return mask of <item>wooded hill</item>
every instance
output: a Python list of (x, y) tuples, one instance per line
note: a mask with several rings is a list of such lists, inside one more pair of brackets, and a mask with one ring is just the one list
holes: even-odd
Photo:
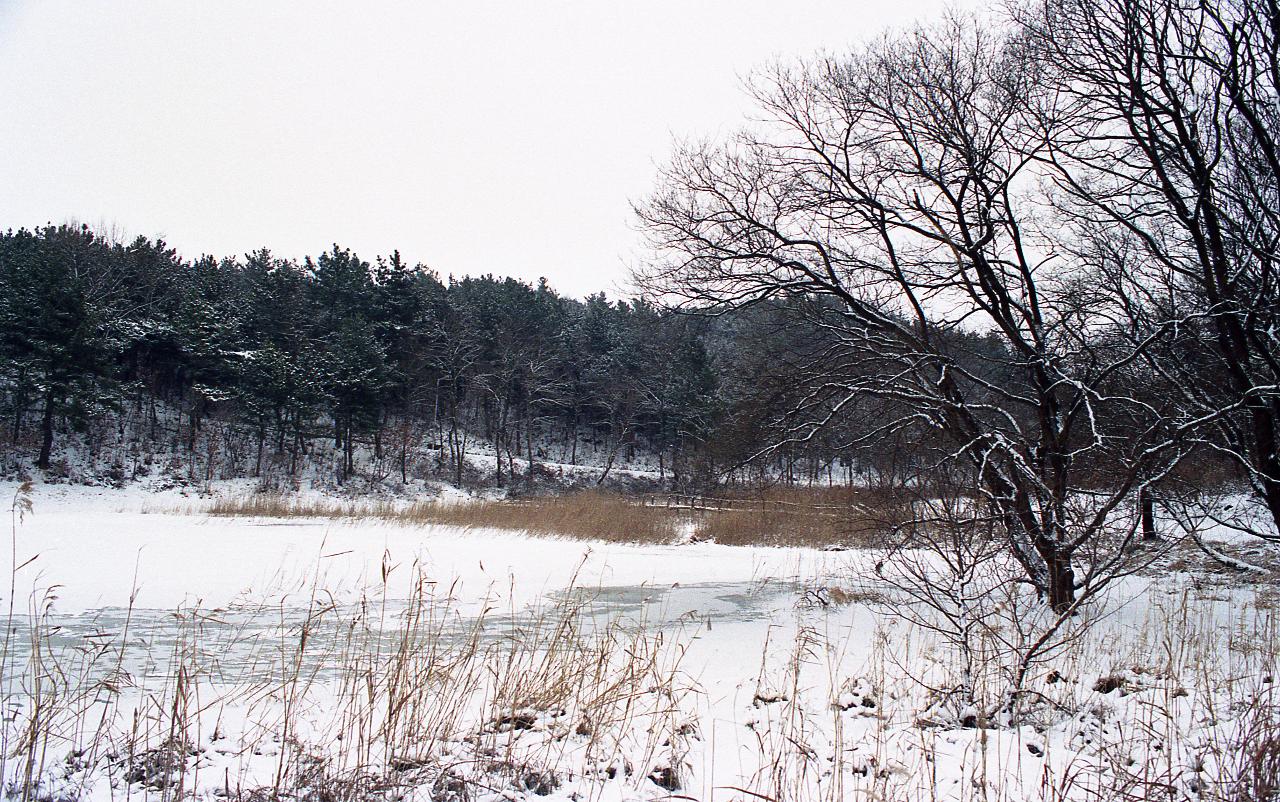
[[(405, 480), (425, 477), (523, 487), (537, 483), (537, 465), (548, 462), (596, 465), (595, 482), (623, 461), (645, 464), (660, 487), (686, 489), (731, 476), (809, 482), (847, 480), (855, 464), (893, 469), (901, 454), (856, 444), (851, 423), (824, 427), (819, 436), (787, 443), (796, 386), (792, 370), (821, 354), (803, 302), (777, 302), (719, 316), (676, 314), (640, 300), (566, 299), (543, 281), (536, 286), (496, 276), (447, 278), (393, 255), (368, 261), (339, 246), (300, 263), (261, 250), (240, 258), (184, 259), (162, 241), (111, 242), (85, 227), (53, 226), (0, 234), (0, 412), (6, 420), (5, 469), (13, 474), (33, 467), (64, 477), (77, 457), (92, 464), (86, 471), (125, 480), (158, 454), (180, 462), (191, 477), (295, 476), (325, 461), (325, 476), (341, 484), (356, 475)], [(464, 454), (480, 449), (491, 455), (488, 476), (470, 475)]]

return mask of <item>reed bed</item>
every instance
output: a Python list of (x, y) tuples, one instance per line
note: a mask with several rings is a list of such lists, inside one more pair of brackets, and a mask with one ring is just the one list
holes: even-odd
[(729, 494), (722, 498), (703, 500), (699, 505), (699, 517), (695, 520), (697, 537), (728, 545), (756, 545), (822, 547), (837, 545), (871, 547), (883, 545), (889, 532), (909, 518), (911, 512), (910, 499), (903, 493), (888, 489), (848, 487), (813, 488), (787, 488), (783, 487), (748, 493)]
[(276, 494), (257, 494), (216, 500), (208, 510), (210, 515), (288, 518), (374, 519), (413, 525), (439, 525), (466, 528), (491, 528), (523, 531), (540, 536), (558, 536), (581, 539), (645, 543), (667, 543), (676, 540), (686, 517), (676, 510), (636, 503), (622, 496), (603, 492), (584, 492), (561, 496), (520, 500), (473, 500), (453, 502), (421, 501), (407, 503), (390, 500), (352, 500), (306, 499)]
[(458, 502), (316, 499), (269, 493), (216, 499), (207, 511), (211, 515), (286, 518), (375, 519), (413, 525), (434, 525), (515, 530), (541, 536), (630, 543), (664, 544), (693, 540), (710, 540), (727, 545), (786, 546), (879, 545), (885, 534), (909, 515), (908, 501), (893, 492), (858, 488), (778, 489), (749, 494), (736, 493), (719, 496), (632, 496), (596, 491), (514, 500), (471, 500)]

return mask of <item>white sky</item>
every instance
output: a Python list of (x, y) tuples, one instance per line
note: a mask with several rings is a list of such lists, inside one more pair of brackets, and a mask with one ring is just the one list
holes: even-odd
[(369, 259), (397, 248), (409, 262), (422, 262), (442, 273), (547, 276), (556, 288), (570, 295), (625, 288), (627, 263), (640, 253), (628, 202), (646, 195), (674, 137), (712, 135), (733, 129), (749, 110), (740, 77), (772, 57), (842, 49), (891, 25), (900, 27), (941, 13), (944, 0), (738, 0), (734, 2), (430, 2), (153, 2), (113, 3), (0, 0), (0, 229), (76, 220), (166, 239), (185, 256), (242, 254), (263, 245), (284, 256), (315, 255), (336, 241)]

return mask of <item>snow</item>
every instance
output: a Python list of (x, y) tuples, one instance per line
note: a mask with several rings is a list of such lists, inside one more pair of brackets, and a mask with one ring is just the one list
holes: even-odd
[[(453, 782), (470, 783), (470, 798), (574, 800), (812, 798), (1090, 798), (1118, 783), (1166, 783), (1185, 800), (1229, 769), (1233, 745), (1273, 695), (1276, 625), (1268, 597), (1252, 587), (1204, 583), (1201, 577), (1130, 578), (1115, 588), (1091, 633), (1033, 672), (1044, 701), (1023, 720), (1004, 727), (921, 726), (919, 719), (945, 686), (954, 655), (940, 638), (868, 604), (825, 606), (811, 591), (866, 574), (877, 556), (861, 551), (727, 547), (701, 541), (660, 547), (533, 537), (518, 532), (413, 526), (390, 522), (214, 518), (201, 513), (209, 499), (170, 491), (39, 486), (29, 515), (15, 528), (17, 639), (27, 636), (35, 600), (56, 596), (44, 624), (64, 666), (66, 709), (114, 715), (107, 745), (53, 725), (41, 767), (42, 793), (95, 800), (234, 796), (279, 783), (283, 767), (324, 769), (327, 783), (359, 776), (360, 766), (395, 764), (405, 787), (368, 793), (428, 799)], [(400, 676), (388, 668), (414, 609), (431, 654), (464, 655), (470, 626), (483, 622), (483, 670), (461, 677), (471, 664), (415, 652)], [(7, 665), (5, 734), (9, 754), (22, 754), (17, 726), (32, 716), (29, 659)], [(385, 723), (387, 694), (374, 687), (400, 690), (416, 714), (393, 744)], [(131, 657), (91, 664), (86, 644), (125, 644)], [(174, 711), (187, 706), (181, 751), (172, 751)], [(21, 788), (23, 762), (12, 757), (5, 779)], [(303, 657), (296, 647), (299, 632), (313, 638)], [(562, 688), (554, 703), (537, 703), (553, 687)], [(423, 608), (409, 603), (416, 591), (429, 599)], [(175, 665), (199, 666), (194, 675), (176, 672)]]
[[(392, 522), (223, 518), (198, 514), (212, 501), (174, 491), (156, 494), (134, 487), (115, 489), (43, 486), (33, 499), (34, 510), (18, 529), (19, 563), (36, 558), (23, 572), (18, 597), (29, 596), (36, 588), (57, 583), (58, 611), (71, 614), (106, 607), (137, 607), (172, 610), (185, 605), (222, 606), (247, 593), (307, 588), (318, 576), (320, 587), (353, 595), (379, 581), (383, 564), (398, 566), (405, 580), (415, 564), (436, 581), (459, 581), (460, 596), (477, 600), (496, 593), (520, 607), (570, 584), (591, 587), (673, 586), (700, 583), (747, 583), (768, 579), (811, 580), (835, 563), (834, 555), (806, 549), (740, 548), (712, 544), (649, 546), (529, 537), (517, 532), (437, 526), (408, 526)], [(0, 483), (0, 498), (13, 497), (13, 483)], [(243, 491), (233, 485), (222, 492)]]

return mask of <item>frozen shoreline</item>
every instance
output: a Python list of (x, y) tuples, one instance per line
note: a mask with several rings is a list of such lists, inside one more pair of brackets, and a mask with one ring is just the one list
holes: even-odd
[[(1013, 727), (922, 726), (919, 720), (953, 676), (955, 656), (944, 641), (865, 602), (826, 606), (809, 591), (870, 574), (870, 552), (757, 547), (624, 545), (372, 521), (267, 520), (169, 512), (194, 503), (181, 495), (54, 487), (35, 490), (34, 511), (17, 529), (19, 613), (46, 592), (56, 596), (36, 635), (61, 673), (56, 712), (47, 714), (40, 794), (59, 799), (252, 797), (267, 790), (301, 798), (337, 788), (351, 798), (440, 798), (441, 783), (460, 789), (452, 799), (729, 799), (790, 789), (791, 798), (1041, 798), (1049, 782), (1068, 799), (1126, 780), (1114, 763), (1121, 754), (1184, 790), (1226, 769), (1222, 750), (1250, 722), (1244, 700), (1271, 700), (1278, 645), (1273, 603), (1253, 590), (1174, 574), (1161, 583), (1133, 577), (1116, 588), (1108, 613), (1088, 634), (1036, 671), (1032, 688), (1048, 700)], [(5, 745), (15, 755), (34, 709), (29, 661), (13, 660), (5, 691), (11, 708)], [(11, 758), (5, 772), (20, 791), (22, 762)], [(1155, 737), (1157, 723), (1178, 729), (1175, 743)], [(414, 716), (391, 717), (397, 698)], [(110, 722), (89, 734), (86, 721)]]

